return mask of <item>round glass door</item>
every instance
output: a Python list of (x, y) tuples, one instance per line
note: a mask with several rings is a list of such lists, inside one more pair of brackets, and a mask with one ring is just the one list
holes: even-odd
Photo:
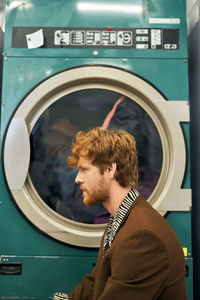
[(15, 201), (29, 221), (46, 234), (62, 242), (83, 247), (98, 247), (109, 216), (100, 204), (89, 208), (83, 205), (81, 192), (74, 181), (77, 170), (68, 168), (66, 161), (73, 138), (78, 131), (85, 130), (98, 126), (106, 128), (118, 128), (126, 130), (135, 137), (139, 158), (139, 190), (143, 196), (162, 216), (169, 210), (188, 210), (191, 202), (191, 195), (190, 190), (181, 189), (186, 163), (185, 141), (179, 122), (189, 120), (189, 107), (185, 101), (168, 101), (153, 87), (147, 82), (135, 75), (125, 71), (111, 67), (101, 66), (84, 66), (63, 71), (43, 81), (29, 93), (17, 108), (11, 119), (5, 138), (3, 155), (5, 174), (10, 191)]
[(144, 198), (148, 199), (157, 184), (161, 172), (162, 164), (162, 146), (159, 134), (153, 121), (144, 109), (131, 99), (119, 93), (110, 90), (100, 89), (85, 89), (65, 95), (52, 104), (45, 110), (36, 123), (31, 133), (31, 158), (29, 172), (32, 182), (37, 192), (43, 201), (52, 209), (59, 214), (73, 221), (90, 224), (98, 224), (107, 223), (109, 218), (108, 213), (100, 203), (91, 207), (86, 207), (82, 201), (82, 193), (79, 187), (75, 182), (75, 178), (77, 173), (77, 169), (72, 169), (67, 166), (66, 159), (69, 153), (72, 140), (76, 133), (80, 130), (86, 130), (93, 127), (102, 126), (105, 128), (119, 128), (127, 131), (134, 136), (136, 140), (139, 159), (139, 190)]

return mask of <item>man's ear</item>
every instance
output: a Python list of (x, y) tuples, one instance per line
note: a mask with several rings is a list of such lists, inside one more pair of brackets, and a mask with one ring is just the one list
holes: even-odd
[(114, 178), (116, 173), (117, 165), (116, 163), (112, 163), (112, 164), (108, 166), (106, 170), (107, 174), (110, 178)]

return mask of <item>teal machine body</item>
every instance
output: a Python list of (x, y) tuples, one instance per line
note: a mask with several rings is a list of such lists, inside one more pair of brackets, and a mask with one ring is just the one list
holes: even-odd
[(187, 39), (187, 33), (185, 1), (129, 0), (125, 1), (89, 1), (77, 0), (61, 1), (35, 0), (13, 1), (9, 0), (6, 6), (6, 28), (4, 44), (3, 83), (1, 106), (0, 231), (0, 275), (0, 299), (50, 299), (55, 291), (69, 291), (79, 282), (84, 274), (90, 272), (95, 264), (99, 243), (108, 217), (101, 207), (85, 208), (82, 203), (80, 191), (74, 183), (75, 171), (68, 168), (66, 164), (66, 158), (72, 138), (78, 130), (99, 126), (123, 128), (135, 135), (138, 147), (139, 159), (139, 189), (146, 198), (167, 220), (176, 232), (185, 252), (187, 275), (186, 280), (189, 299), (193, 299), (192, 293), (191, 212), (189, 118)]

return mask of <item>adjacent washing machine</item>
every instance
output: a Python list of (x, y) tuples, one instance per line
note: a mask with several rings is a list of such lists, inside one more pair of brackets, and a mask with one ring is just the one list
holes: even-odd
[(189, 124), (188, 72), (185, 8), (185, 1), (166, 1), (161, 5), (159, 1), (83, 1), (32, 1), (7, 1), (6, 14), (6, 28), (4, 46), (3, 87), (1, 107), (1, 131), (0, 214), (1, 260), (0, 264), (1, 298), (49, 299), (56, 290), (69, 291), (79, 282), (84, 274), (91, 271), (95, 263), (100, 240), (109, 216), (101, 205), (88, 208), (83, 205), (81, 191), (74, 181), (77, 171), (69, 168), (66, 163), (71, 143), (76, 132), (98, 126), (109, 128), (121, 128), (135, 135), (139, 157), (139, 189), (142, 194), (169, 222), (177, 234), (185, 251), (188, 295), (192, 300), (192, 268), (190, 210), (191, 212)]

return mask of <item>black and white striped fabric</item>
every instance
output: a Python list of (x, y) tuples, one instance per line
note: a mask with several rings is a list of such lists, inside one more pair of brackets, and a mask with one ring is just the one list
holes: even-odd
[(104, 237), (103, 256), (104, 256), (106, 252), (110, 247), (121, 225), (123, 220), (127, 214), (130, 208), (137, 198), (139, 194), (139, 193), (136, 189), (132, 188), (126, 196), (121, 204), (122, 205), (120, 205), (115, 217), (111, 216), (109, 221), (107, 231)]

